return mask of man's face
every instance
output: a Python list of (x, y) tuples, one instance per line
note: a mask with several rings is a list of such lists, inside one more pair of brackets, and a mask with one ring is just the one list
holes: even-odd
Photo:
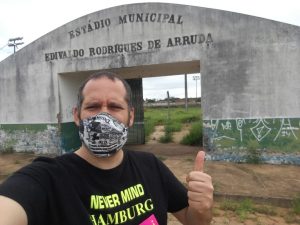
[[(87, 118), (93, 116), (101, 112), (106, 112), (110, 114), (121, 122), (130, 127), (133, 123), (134, 118), (134, 114), (133, 109), (129, 109), (128, 103), (125, 99), (126, 91), (124, 85), (119, 79), (111, 80), (105, 77), (97, 79), (88, 81), (86, 85), (83, 90), (83, 94), (84, 98), (82, 104), (81, 109), (75, 109), (73, 113), (74, 119), (76, 124), (79, 125), (79, 120)], [(80, 118), (78, 115), (78, 110), (80, 110)]]

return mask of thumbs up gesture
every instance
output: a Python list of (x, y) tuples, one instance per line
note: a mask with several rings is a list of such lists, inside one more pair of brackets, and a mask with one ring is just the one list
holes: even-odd
[(195, 159), (194, 170), (189, 173), (186, 179), (187, 181), (188, 192), (189, 210), (193, 211), (202, 222), (206, 221), (209, 223), (212, 217), (213, 195), (214, 187), (213, 189), (212, 181), (211, 177), (207, 174), (203, 172), (204, 168), (205, 152), (199, 151)]

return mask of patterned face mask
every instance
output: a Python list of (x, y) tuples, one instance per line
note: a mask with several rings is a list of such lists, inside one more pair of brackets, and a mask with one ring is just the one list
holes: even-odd
[(103, 112), (94, 116), (81, 120), (79, 126), (79, 135), (82, 142), (95, 156), (102, 157), (108, 157), (120, 150), (123, 147), (127, 140), (128, 131), (128, 127), (127, 127), (109, 114), (104, 112)]

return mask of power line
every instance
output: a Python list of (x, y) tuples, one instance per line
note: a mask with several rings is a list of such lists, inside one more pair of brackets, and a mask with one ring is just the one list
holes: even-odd
[(6, 44), (2, 47), (0, 49), (1, 50), (5, 48), (7, 45), (8, 47), (8, 43)]
[(21, 40), (24, 38), (22, 37), (17, 37), (15, 38), (10, 38), (8, 41), (12, 43), (8, 43), (9, 48), (10, 47), (14, 47), (14, 54), (16, 51), (16, 49), (18, 45), (21, 45), (25, 43), (23, 42), (16, 42)]

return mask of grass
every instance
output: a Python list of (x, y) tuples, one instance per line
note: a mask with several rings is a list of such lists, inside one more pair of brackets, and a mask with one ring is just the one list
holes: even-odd
[[(202, 125), (202, 120), (201, 109), (198, 107), (190, 107), (187, 112), (184, 107), (171, 107), (168, 112), (168, 108), (145, 108), (144, 110), (145, 132), (146, 140), (150, 139), (149, 138), (150, 134), (154, 132), (155, 126), (161, 125), (165, 126), (165, 135), (159, 141), (163, 143), (167, 143), (172, 141), (172, 133), (175, 132), (180, 131), (183, 123), (192, 123), (196, 121), (201, 121)], [(203, 138), (198, 136), (201, 140)]]
[(274, 207), (270, 206), (262, 205), (264, 206), (257, 206), (255, 207), (255, 211), (259, 213), (272, 216), (276, 216), (277, 214)]
[(159, 140), (160, 143), (168, 143), (173, 141), (173, 138), (172, 133), (175, 132), (180, 131), (182, 126), (181, 124), (176, 121), (173, 123), (169, 121), (165, 125), (165, 132), (164, 136), (162, 136)]
[(247, 149), (246, 162), (252, 164), (257, 164), (261, 163), (261, 151), (259, 149), (259, 143), (255, 140), (251, 140), (248, 142)]
[(0, 154), (11, 154), (15, 152), (14, 148), (11, 146), (7, 146), (9, 147), (4, 147), (0, 149)]
[(186, 145), (202, 146), (203, 142), (202, 123), (202, 121), (198, 122), (194, 122), (192, 125), (191, 129), (187, 135), (183, 137), (183, 138), (180, 143)]
[(279, 216), (283, 218), (287, 223), (291, 223), (298, 224), (300, 223), (300, 197), (297, 197), (293, 199), (292, 203), (291, 208), (287, 209), (288, 210), (286, 214), (280, 215), (282, 214), (277, 212), (276, 207), (268, 205), (266, 205), (256, 204), (251, 201), (251, 199), (245, 199), (240, 201), (227, 199), (223, 200), (220, 204), (220, 209), (224, 211), (225, 211), (225, 218), (226, 216), (226, 212), (232, 211), (230, 212), (232, 212), (238, 217), (241, 222), (243, 222), (248, 219), (253, 220), (257, 219), (257, 215), (253, 217), (256, 213), (262, 214), (270, 216)]
[(167, 143), (172, 142), (173, 139), (172, 134), (173, 133), (167, 132), (163, 135), (165, 136), (160, 137), (159, 142), (162, 143)]
[(166, 123), (165, 126), (165, 131), (168, 132), (172, 133), (173, 132), (177, 132), (181, 130), (182, 126), (182, 124), (176, 121), (172, 122), (170, 121)]
[(17, 141), (18, 140), (13, 139), (9, 139), (4, 141), (2, 141), (4, 142), (0, 144), (0, 154), (11, 154), (15, 152), (14, 146), (16, 145)]
[(242, 223), (243, 222), (250, 217), (248, 216), (254, 213), (259, 213), (272, 216), (278, 215), (277, 214), (274, 208), (270, 206), (263, 206), (254, 204), (251, 199), (246, 198), (241, 201), (236, 201), (225, 199), (220, 205), (220, 209), (224, 210), (225, 211), (233, 211)]
[(285, 215), (284, 214), (284, 218), (287, 223), (300, 224), (300, 196), (295, 197), (292, 201), (291, 208), (291, 212)]
[(294, 198), (292, 202), (292, 206), (293, 212), (294, 213), (298, 215), (300, 215), (300, 196), (299, 196), (295, 198)]

